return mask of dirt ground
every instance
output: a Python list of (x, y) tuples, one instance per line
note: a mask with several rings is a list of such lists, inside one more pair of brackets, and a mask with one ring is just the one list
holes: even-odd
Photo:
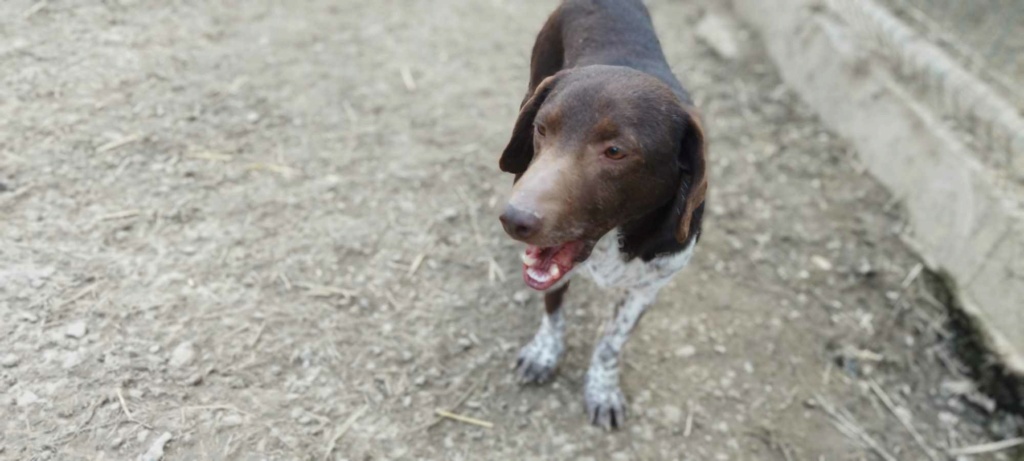
[[(0, 460), (116, 460), (163, 459), (507, 460), (536, 459), (830, 460), (949, 459), (948, 450), (1019, 435), (1021, 420), (992, 409), (993, 401), (976, 390), (957, 354), (943, 301), (899, 237), (904, 225), (897, 202), (863, 173), (846, 143), (834, 138), (782, 84), (752, 36), (740, 30), (741, 58), (723, 61), (696, 40), (692, 30), (713, 0), (649, 2), (670, 62), (703, 108), (711, 141), (712, 182), (704, 235), (693, 262), (661, 295), (627, 345), (624, 390), (632, 406), (627, 428), (608, 434), (585, 422), (581, 386), (590, 348), (610, 308), (590, 283), (575, 281), (568, 298), (568, 352), (555, 382), (543, 387), (519, 387), (510, 371), (517, 349), (533, 335), (542, 311), (538, 294), (527, 291), (519, 278), (518, 245), (504, 236), (495, 218), (512, 181), (496, 166), (526, 85), (529, 49), (554, 1), (483, 0), (138, 1), (5, 0), (0, 9)], [(492, 423), (491, 429), (435, 417), (438, 408)], [(1023, 459), (1021, 452), (1001, 451), (977, 459)]]

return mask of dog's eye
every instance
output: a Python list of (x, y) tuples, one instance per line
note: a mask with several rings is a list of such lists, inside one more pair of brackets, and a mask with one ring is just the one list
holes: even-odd
[(535, 128), (537, 135), (542, 137), (546, 135), (546, 129), (543, 125), (539, 124), (535, 124)]
[(609, 158), (615, 160), (619, 160), (625, 157), (625, 152), (619, 147), (615, 146), (611, 146), (605, 150), (604, 155)]

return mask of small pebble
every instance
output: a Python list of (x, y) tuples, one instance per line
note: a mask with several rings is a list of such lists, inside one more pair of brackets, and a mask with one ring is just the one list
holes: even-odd
[(190, 364), (194, 361), (196, 354), (195, 348), (189, 340), (178, 345), (172, 352), (169, 364), (173, 367), (178, 368), (186, 366)]
[(12, 368), (16, 366), (20, 363), (20, 358), (16, 355), (12, 353), (9, 353), (0, 358), (0, 366), (3, 366), (5, 368)]
[(737, 26), (728, 17), (716, 14), (707, 14), (699, 21), (695, 27), (695, 34), (698, 39), (709, 47), (715, 54), (724, 59), (730, 61), (734, 60), (738, 57), (740, 52), (738, 43), (736, 37)]
[(528, 301), (530, 297), (530, 293), (525, 290), (519, 290), (513, 295), (513, 299), (516, 303), (520, 304), (524, 304)]
[(80, 353), (76, 352), (68, 352), (64, 357), (62, 364), (62, 369), (71, 369), (78, 365), (83, 361)]
[(832, 263), (824, 257), (817, 255), (813, 255), (810, 259), (813, 264), (823, 271), (831, 271), (833, 267)]
[(944, 425), (950, 427), (954, 426), (959, 423), (960, 418), (956, 416), (951, 413), (942, 411), (944, 412), (939, 412), (938, 417), (939, 421)]
[(243, 389), (248, 387), (246, 381), (242, 378), (238, 376), (233, 376), (228, 379), (228, 385), (233, 389)]
[(870, 262), (865, 259), (859, 263), (856, 269), (859, 274), (865, 276), (873, 274), (874, 270), (871, 265)]
[(31, 391), (26, 390), (16, 397), (15, 402), (17, 406), (27, 406), (35, 403), (40, 400), (36, 394)]
[(83, 321), (75, 321), (67, 326), (65, 330), (65, 336), (73, 338), (80, 338), (84, 337), (87, 332), (87, 324)]
[(686, 345), (679, 348), (675, 351), (675, 356), (682, 358), (688, 358), (693, 356), (696, 352), (696, 348), (691, 345)]
[(453, 219), (459, 215), (458, 209), (453, 208), (447, 208), (441, 211), (441, 218), (444, 220), (449, 221)]
[(222, 419), (220, 423), (221, 427), (235, 427), (241, 425), (243, 421), (241, 416), (237, 414), (229, 414)]

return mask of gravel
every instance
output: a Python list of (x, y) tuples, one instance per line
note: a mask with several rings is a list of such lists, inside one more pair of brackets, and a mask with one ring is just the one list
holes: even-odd
[(7, 368), (12, 368), (17, 366), (20, 362), (20, 357), (12, 353), (8, 353), (0, 357), (0, 366)]
[(196, 357), (196, 351), (192, 342), (186, 341), (175, 347), (171, 354), (169, 362), (170, 366), (176, 368), (180, 368), (188, 366), (192, 364)]
[(64, 332), (65, 336), (72, 338), (79, 339), (85, 336), (88, 330), (87, 325), (85, 321), (79, 320), (80, 321), (75, 321), (67, 325)]

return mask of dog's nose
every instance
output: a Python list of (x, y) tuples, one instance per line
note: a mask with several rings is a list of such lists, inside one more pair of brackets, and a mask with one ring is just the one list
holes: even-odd
[(523, 210), (509, 204), (499, 218), (506, 232), (515, 239), (525, 240), (536, 234), (541, 229), (541, 222), (539, 217), (532, 213)]

